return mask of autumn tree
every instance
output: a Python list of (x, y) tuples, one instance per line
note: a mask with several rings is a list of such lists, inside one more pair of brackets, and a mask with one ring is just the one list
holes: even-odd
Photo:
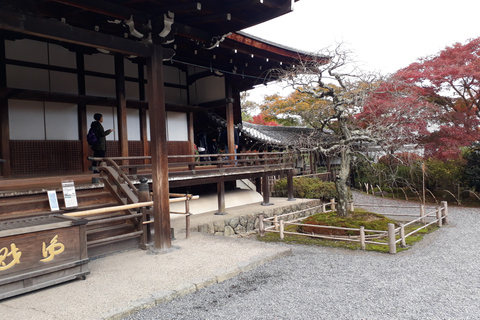
[[(396, 111), (384, 108), (379, 102), (384, 99), (376, 97), (382, 93), (389, 94), (396, 93), (402, 96), (403, 92), (396, 92), (394, 86), (381, 87), (385, 82), (379, 75), (366, 73), (359, 70), (350, 58), (351, 54), (340, 45), (331, 50), (327, 49), (321, 52), (309, 61), (299, 61), (286, 71), (278, 70), (283, 80), (301, 95), (312, 101), (317, 108), (314, 121), (310, 120), (312, 125), (317, 131), (329, 136), (325, 139), (319, 139), (317, 134), (305, 138), (303, 144), (296, 146), (311, 148), (329, 156), (341, 158), (341, 162), (338, 175), (335, 181), (336, 188), (339, 195), (337, 213), (341, 216), (348, 215), (347, 203), (349, 199), (348, 184), (352, 162), (355, 156), (363, 156), (365, 152), (375, 146), (381, 147), (391, 151), (393, 142), (398, 145), (405, 144), (410, 138), (410, 133), (419, 129), (414, 127), (415, 119), (409, 113), (419, 114), (417, 109), (392, 101), (390, 105), (396, 107)], [(366, 106), (369, 111), (359, 120), (358, 115), (365, 111)]]
[(413, 85), (417, 88), (411, 91), (412, 99), (419, 98), (427, 99), (436, 106), (437, 114), (434, 125), (431, 129), (432, 133), (425, 137), (425, 151), (427, 156), (432, 156), (441, 159), (456, 159), (460, 154), (462, 146), (468, 146), (473, 142), (479, 140), (480, 110), (480, 38), (472, 40), (465, 44), (456, 43), (452, 47), (447, 47), (436, 55), (424, 58), (397, 72), (394, 77), (397, 81), (407, 84)]
[(320, 99), (316, 99), (308, 94), (297, 90), (284, 97), (277, 94), (264, 97), (264, 102), (260, 104), (261, 113), (265, 115), (268, 118), (276, 119), (277, 122), (285, 126), (300, 126), (315, 127), (319, 125), (317, 119), (325, 118), (321, 113), (329, 109), (325, 107), (326, 102)]

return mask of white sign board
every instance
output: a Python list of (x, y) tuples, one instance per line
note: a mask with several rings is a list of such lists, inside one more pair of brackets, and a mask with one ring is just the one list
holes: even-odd
[(70, 208), (74, 208), (78, 207), (76, 193), (73, 181), (64, 181), (66, 182), (62, 182), (62, 188), (64, 199), (65, 207), (66, 209)]
[(55, 190), (49, 190), (47, 191), (50, 207), (51, 211), (56, 211), (60, 210), (58, 202), (57, 195)]

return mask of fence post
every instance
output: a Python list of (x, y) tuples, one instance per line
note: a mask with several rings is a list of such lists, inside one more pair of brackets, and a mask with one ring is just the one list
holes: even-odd
[(187, 192), (186, 197), (185, 205), (186, 223), (186, 239), (189, 239), (190, 235), (190, 207), (189, 202), (191, 197)]
[(354, 202), (352, 202), (354, 201), (350, 202), (350, 211), (353, 212), (355, 211), (354, 206)]
[(278, 217), (277, 215), (274, 215), (274, 222), (275, 230), (277, 230), (278, 232), (279, 228)]
[(395, 232), (395, 226), (393, 223), (389, 223), (388, 226), (388, 237), (389, 249), (389, 253), (394, 254), (396, 253)]
[(401, 245), (402, 247), (406, 247), (405, 231), (404, 224), (401, 224), (400, 229)]
[(324, 203), (322, 203), (322, 213), (325, 213), (326, 211), (326, 204)]
[(335, 199), (334, 198), (330, 200), (331, 208), (332, 212), (333, 211), (337, 210), (335, 208)]
[(442, 226), (442, 207), (437, 207), (436, 210), (437, 226), (441, 228)]
[(280, 235), (280, 239), (283, 240), (284, 238), (284, 221), (282, 218), (280, 221), (280, 231), (279, 229)]
[(265, 236), (264, 219), (264, 214), (261, 214), (258, 216), (259, 220), (259, 234), (262, 238), (263, 237)]
[[(147, 211), (146, 207), (142, 207), (141, 210), (142, 214), (142, 218), (141, 220), (143, 225), (142, 228), (143, 233), (141, 239), (140, 248), (147, 249), (148, 245), (151, 241), (151, 226), (149, 223), (143, 224), (151, 218)], [(140, 179), (140, 183), (138, 187), (138, 196), (139, 202), (146, 202), (151, 201), (149, 187), (147, 178), (144, 177)]]
[(422, 223), (424, 224), (426, 223), (425, 214), (425, 207), (424, 205), (420, 205), (420, 217), (422, 217)]
[(360, 226), (360, 238), (361, 248), (362, 250), (366, 250), (365, 235), (364, 226)]
[(443, 222), (444, 224), (448, 224), (448, 205), (447, 201), (442, 201), (441, 203), (444, 209), (444, 215)]

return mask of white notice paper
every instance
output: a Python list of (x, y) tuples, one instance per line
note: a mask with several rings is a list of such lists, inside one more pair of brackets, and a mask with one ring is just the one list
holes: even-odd
[(51, 211), (55, 211), (60, 210), (57, 197), (56, 192), (55, 190), (49, 190), (47, 191), (50, 207)]
[(62, 187), (65, 205), (65, 208), (69, 208), (78, 207), (76, 193), (73, 181), (65, 181), (67, 182), (62, 182)]

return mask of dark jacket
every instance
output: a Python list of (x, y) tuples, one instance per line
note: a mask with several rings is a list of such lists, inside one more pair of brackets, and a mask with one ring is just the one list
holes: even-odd
[(112, 130), (110, 129), (105, 131), (101, 123), (97, 121), (93, 121), (91, 124), (91, 129), (92, 127), (95, 131), (96, 135), (98, 139), (98, 143), (94, 145), (91, 147), (93, 151), (99, 151), (101, 150), (106, 151), (106, 136), (112, 132)]

